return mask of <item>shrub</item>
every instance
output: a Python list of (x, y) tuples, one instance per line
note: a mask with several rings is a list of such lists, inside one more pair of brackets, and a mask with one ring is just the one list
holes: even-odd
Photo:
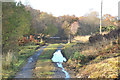
[(73, 59), (74, 57), (74, 59), (78, 59), (80, 54), (79, 52), (75, 52)]
[(100, 34), (96, 34), (94, 35), (93, 35), (89, 37), (89, 41), (90, 43), (94, 43), (98, 41), (102, 41), (103, 40), (103, 36)]
[(110, 25), (111, 26), (106, 26), (102, 27), (102, 31), (110, 31), (116, 29), (116, 26)]
[(82, 61), (84, 61), (85, 57), (83, 54), (79, 54), (81, 53), (77, 51), (77, 53), (76, 51), (73, 58), (78, 60), (78, 59)]

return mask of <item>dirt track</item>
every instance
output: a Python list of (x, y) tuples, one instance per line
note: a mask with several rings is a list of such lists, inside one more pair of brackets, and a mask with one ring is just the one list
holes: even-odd
[(16, 74), (15, 78), (33, 78), (33, 70), (35, 66), (36, 62), (38, 59), (38, 58), (43, 51), (45, 47), (46, 48), (48, 46), (42, 46), (44, 47), (40, 48), (40, 50), (34, 54), (34, 55), (29, 58), (28, 57), (28, 61), (27, 64), (23, 67), (22, 67), (21, 71)]

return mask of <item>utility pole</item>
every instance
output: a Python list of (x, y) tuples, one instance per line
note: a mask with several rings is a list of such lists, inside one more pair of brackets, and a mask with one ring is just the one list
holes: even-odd
[[(118, 3), (118, 26), (120, 29), (120, 0)], [(120, 36), (119, 38), (120, 34), (119, 33), (118, 38), (118, 44), (120, 44)]]
[(25, 0), (25, 3), (23, 3), (27, 6), (31, 5), (30, 4), (30, 1), (29, 0)]
[(101, 0), (101, 12), (100, 23), (100, 35), (102, 32), (102, 12), (103, 0)]

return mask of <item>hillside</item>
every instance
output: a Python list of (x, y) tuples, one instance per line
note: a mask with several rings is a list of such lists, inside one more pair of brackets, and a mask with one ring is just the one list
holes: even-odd
[[(120, 47), (119, 40), (118, 40), (120, 37), (119, 37), (116, 39), (112, 37), (111, 39), (107, 39), (99, 41), (97, 41), (93, 43), (88, 42), (86, 43), (78, 43), (66, 44), (64, 47), (64, 48), (63, 52), (66, 57), (67, 57), (68, 61), (64, 65), (71, 75), (72, 76), (79, 78), (117, 78), (120, 76), (117, 74), (120, 74), (119, 70), (119, 66), (118, 65), (120, 64), (119, 60), (120, 56)], [(107, 35), (110, 34), (109, 32)], [(72, 75), (73, 74), (75, 75)]]

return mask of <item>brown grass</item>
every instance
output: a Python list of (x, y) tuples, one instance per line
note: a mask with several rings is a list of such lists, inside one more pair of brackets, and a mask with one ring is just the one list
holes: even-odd
[(52, 78), (52, 75), (55, 73), (50, 71), (55, 70), (55, 68), (53, 64), (54, 63), (50, 63), (52, 62), (48, 59), (44, 60), (38, 60), (36, 66), (34, 70), (34, 74), (36, 78)]
[(72, 42), (77, 42), (78, 43), (79, 42), (84, 43), (89, 41), (89, 39), (90, 35), (86, 35), (88, 36), (76, 36), (73, 40)]
[(118, 58), (120, 58), (120, 57), (118, 57), (114, 58), (110, 58), (102, 61), (96, 64), (91, 64), (83, 67), (79, 69), (79, 74), (76, 76), (79, 78), (85, 77), (94, 78), (117, 78), (118, 76), (118, 71), (119, 67), (118, 66), (119, 63), (118, 62)]
[[(76, 76), (79, 78), (100, 78), (98, 77), (103, 78), (114, 78), (118, 77), (118, 72), (115, 71), (118, 71), (118, 65), (117, 67), (118, 60), (118, 56), (120, 59), (119, 55), (120, 57), (120, 46), (119, 44), (115, 44), (111, 43), (117, 41), (114, 39), (110, 39), (112, 40), (103, 40), (103, 41), (92, 44), (90, 43), (78, 43), (75, 45), (73, 45), (64, 49), (64, 53), (67, 55), (70, 55), (68, 62), (64, 65), (66, 68), (67, 69), (68, 67), (68, 69), (73, 71), (73, 74), (75, 71), (75, 74), (80, 74)], [(85, 58), (82, 62), (81, 64), (81, 60), (78, 59), (78, 60), (73, 59), (74, 54), (75, 52), (79, 52), (80, 55), (84, 55), (85, 57)]]

